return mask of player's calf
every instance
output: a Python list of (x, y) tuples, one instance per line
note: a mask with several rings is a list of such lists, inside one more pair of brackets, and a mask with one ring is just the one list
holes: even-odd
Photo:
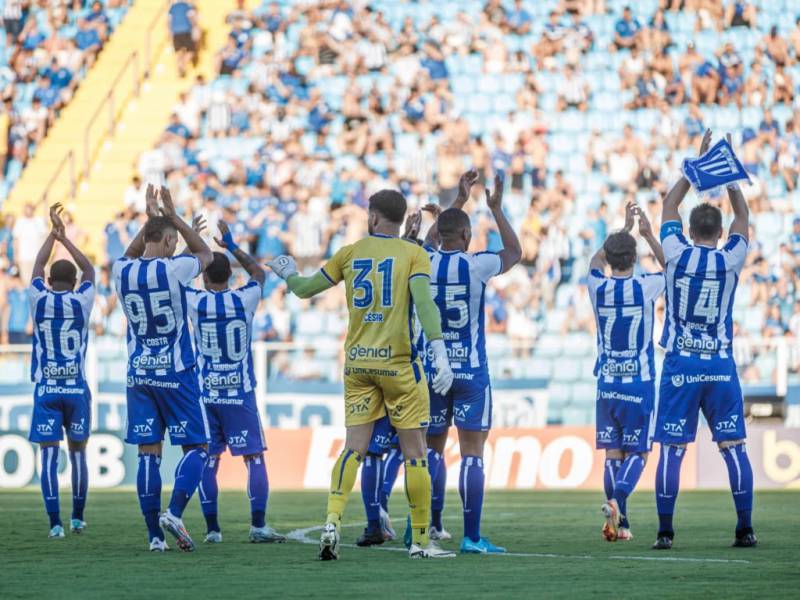
[(207, 531), (205, 542), (210, 543), (221, 543), (222, 539), (221, 530), (218, 520), (218, 491), (217, 475), (221, 457), (218, 455), (210, 455), (204, 469), (198, 490), (202, 512), (206, 521)]
[(72, 533), (79, 534), (85, 530), (87, 525), (84, 519), (84, 512), (88, 490), (88, 473), (86, 455), (86, 441), (68, 440), (68, 446), (70, 455), (71, 469), (71, 479), (73, 499), (73, 506), (70, 524), (70, 530)]
[(728, 470), (730, 487), (737, 513), (737, 522), (733, 547), (752, 547), (756, 545), (757, 541), (753, 530), (751, 517), (753, 504), (753, 472), (746, 449), (745, 439), (722, 441), (718, 445)]
[(46, 442), (40, 443), (41, 453), (41, 476), (40, 483), (46, 511), (50, 521), (50, 538), (64, 538), (64, 533), (60, 515), (60, 506), (58, 484), (59, 442)]
[(674, 537), (673, 520), (674, 509), (679, 490), (681, 465), (686, 451), (686, 444), (675, 445), (662, 443), (658, 466), (656, 472), (656, 501), (659, 520), (659, 530), (656, 541), (653, 546), (654, 549), (668, 549), (672, 547), (672, 542)]

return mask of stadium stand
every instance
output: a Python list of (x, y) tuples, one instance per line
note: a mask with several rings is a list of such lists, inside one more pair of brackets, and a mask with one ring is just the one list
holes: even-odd
[[(492, 284), (487, 300), (491, 368), (497, 378), (547, 378), (550, 382), (551, 412), (565, 423), (591, 423), (595, 396), (591, 375), (594, 351), (593, 320), (584, 282), (589, 257), (609, 232), (621, 225), (625, 202), (636, 199), (658, 226), (659, 197), (677, 174), (682, 157), (694, 153), (703, 130), (730, 131), (754, 182), (746, 191), (753, 215), (755, 240), (736, 305), (737, 357), (746, 384), (775, 385), (774, 340), (800, 335), (800, 191), (797, 187), (800, 129), (794, 90), (800, 81), (800, 25), (785, 16), (800, 14), (800, 1), (768, 0), (749, 3), (755, 11), (716, 11), (717, 2), (687, 2), (684, 11), (662, 10), (657, 0), (633, 2), (631, 20), (623, 19), (624, 2), (462, 0), (452, 1), (285, 2), (231, 3), (223, 36), (205, 51), (213, 56), (214, 72), (201, 71), (179, 97), (153, 148), (121, 146), (138, 154), (131, 184), (112, 209), (123, 211), (112, 222), (92, 223), (86, 233), (103, 249), (101, 263), (115, 259), (142, 221), (144, 181), (167, 182), (185, 216), (203, 213), (212, 232), (220, 218), (237, 225), (236, 235), (261, 259), (290, 251), (307, 271), (365, 231), (364, 204), (370, 193), (386, 185), (401, 188), (414, 208), (433, 200), (445, 205), (452, 201), (460, 172), (474, 165), (485, 179), (500, 170), (506, 175), (507, 208), (523, 242), (524, 263)], [(343, 294), (331, 293), (311, 304), (287, 296), (277, 281), (271, 281), (255, 324), (261, 340), (320, 344), (297, 361), (280, 354), (270, 363), (273, 380), (337, 381), (340, 376), (335, 348), (342, 335)], [(105, 377), (114, 378), (124, 358), (122, 317), (104, 273), (96, 324)], [(470, 204), (476, 249), (496, 249), (499, 241), (477, 196)], [(0, 230), (5, 262), (12, 265), (15, 226), (11, 217)], [(108, 198), (93, 196), (89, 205), (109, 213)], [(800, 356), (791, 355), (792, 373), (797, 374)], [(211, 3), (197, 2), (201, 17)], [(588, 9), (574, 17), (573, 8)]]

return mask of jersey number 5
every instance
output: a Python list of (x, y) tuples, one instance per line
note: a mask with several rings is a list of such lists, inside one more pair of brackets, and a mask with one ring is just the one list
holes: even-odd
[[(352, 262), (352, 267), (356, 274), (352, 284), (353, 288), (353, 295), (352, 302), (354, 307), (358, 309), (366, 309), (372, 307), (374, 300), (373, 282), (370, 277), (373, 267), (373, 259), (357, 259)], [(392, 292), (393, 258), (389, 257), (378, 263), (376, 269), (381, 277), (381, 308), (387, 308), (393, 306)]]

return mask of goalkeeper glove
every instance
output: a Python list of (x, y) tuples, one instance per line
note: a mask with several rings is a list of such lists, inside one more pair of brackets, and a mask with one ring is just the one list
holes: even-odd
[(297, 266), (294, 258), (290, 256), (282, 255), (271, 260), (266, 263), (278, 276), (284, 280), (286, 280), (291, 276), (297, 274)]
[(433, 364), (436, 372), (431, 384), (433, 391), (439, 395), (443, 395), (447, 393), (452, 385), (454, 377), (447, 354), (445, 345), (443, 339), (438, 339), (430, 342), (430, 347), (433, 353)]

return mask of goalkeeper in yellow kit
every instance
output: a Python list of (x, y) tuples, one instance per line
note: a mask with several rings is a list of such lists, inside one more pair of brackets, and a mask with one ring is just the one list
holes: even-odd
[(414, 307), (434, 357), (435, 376), (431, 385), (437, 393), (446, 393), (454, 380), (442, 336), (439, 312), (430, 293), (430, 260), (427, 253), (415, 243), (398, 238), (406, 211), (406, 199), (398, 191), (382, 190), (369, 198), (369, 237), (340, 249), (319, 272), (310, 277), (298, 276), (294, 259), (285, 255), (267, 263), (287, 283), (290, 290), (301, 298), (309, 298), (344, 280), (349, 313), (349, 324), (345, 347), (344, 385), (345, 389), (346, 443), (333, 468), (327, 508), (327, 521), (321, 536), (319, 555), (320, 560), (338, 559), (340, 522), (362, 458), (366, 455), (375, 421), (387, 414), (396, 430), (405, 460), (405, 488), (411, 514), (412, 538), (409, 556), (415, 558), (454, 557), (455, 553), (439, 549), (429, 538), (431, 483), (427, 465), (425, 432), (429, 423), (429, 396), (424, 372), (412, 340)]

